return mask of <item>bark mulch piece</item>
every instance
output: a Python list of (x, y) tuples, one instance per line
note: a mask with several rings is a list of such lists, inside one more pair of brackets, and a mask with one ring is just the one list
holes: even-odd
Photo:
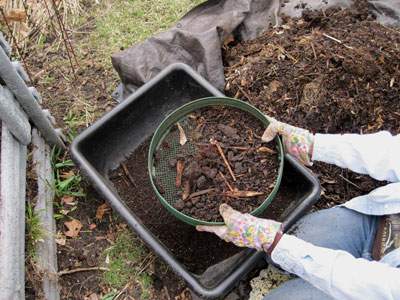
[[(248, 101), (269, 115), (287, 123), (321, 133), (370, 133), (382, 130), (387, 130), (395, 134), (400, 132), (400, 30), (379, 25), (368, 12), (366, 1), (357, 1), (354, 6), (348, 9), (330, 9), (324, 12), (305, 11), (302, 18), (294, 19), (286, 18), (281, 28), (269, 31), (255, 40), (234, 45), (224, 49), (225, 72), (226, 80), (226, 94)], [(317, 162), (312, 170), (319, 175), (323, 192), (318, 207), (328, 207), (345, 202), (354, 197), (368, 192), (385, 183), (333, 166)]]

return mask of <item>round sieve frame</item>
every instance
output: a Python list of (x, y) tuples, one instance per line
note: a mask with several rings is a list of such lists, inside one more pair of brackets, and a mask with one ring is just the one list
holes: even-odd
[[(192, 101), (180, 107), (167, 116), (157, 128), (151, 140), (148, 155), (148, 171), (151, 184), (157, 198), (161, 203), (173, 216), (186, 223), (193, 226), (202, 225), (223, 225), (225, 222), (213, 222), (201, 220), (185, 214), (174, 208), (163, 196), (158, 189), (154, 179), (155, 175), (155, 154), (162, 144), (165, 138), (176, 123), (179, 122), (189, 114), (199, 109), (211, 106), (229, 106), (246, 112), (258, 119), (267, 128), (269, 122), (266, 116), (259, 110), (250, 104), (240, 100), (226, 97), (208, 97)], [(284, 161), (284, 153), (282, 144), (278, 135), (275, 140), (277, 146), (278, 154), (279, 166), (277, 178), (273, 189), (263, 202), (257, 208), (250, 212), (250, 214), (256, 216), (260, 214), (269, 206), (276, 195), (280, 185), (283, 173)], [(176, 201), (179, 200), (177, 196)]]

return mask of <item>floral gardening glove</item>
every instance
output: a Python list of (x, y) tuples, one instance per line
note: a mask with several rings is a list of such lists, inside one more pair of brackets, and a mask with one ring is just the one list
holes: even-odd
[(307, 130), (295, 127), (278, 121), (272, 118), (268, 117), (270, 124), (267, 128), (263, 134), (262, 139), (265, 142), (270, 142), (278, 134), (282, 135), (285, 151), (297, 158), (301, 163), (307, 166), (311, 166), (312, 164), (311, 158), (313, 149), (314, 139), (314, 135)]
[(224, 219), (225, 225), (223, 226), (204, 226), (200, 225), (195, 228), (199, 231), (204, 231), (213, 233), (228, 242), (231, 242), (240, 247), (245, 247), (254, 248), (257, 250), (267, 252), (273, 243), (278, 232), (281, 236), (281, 223), (271, 220), (257, 218), (248, 214), (243, 214), (235, 210), (227, 204), (221, 204), (220, 209), (220, 213)]

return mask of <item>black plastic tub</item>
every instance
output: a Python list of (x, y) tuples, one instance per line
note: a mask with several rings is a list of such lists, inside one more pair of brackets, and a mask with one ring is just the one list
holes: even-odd
[[(73, 160), (98, 191), (108, 202), (125, 220), (136, 234), (180, 276), (184, 279), (190, 288), (203, 298), (216, 298), (221, 297), (227, 293), (243, 278), (251, 271), (261, 265), (265, 264), (265, 254), (246, 249), (214, 266), (210, 266), (203, 274), (193, 274), (182, 264), (144, 224), (125, 204), (118, 194), (109, 177), (110, 171), (114, 169), (152, 135), (157, 127), (167, 114), (185, 103), (200, 98), (211, 96), (224, 96), (217, 90), (187, 65), (178, 63), (171, 65), (139, 89), (128, 98), (79, 135), (72, 144), (71, 149)], [(308, 211), (311, 206), (320, 198), (320, 187), (318, 181), (314, 175), (290, 156), (286, 155), (284, 174), (291, 174), (286, 176), (289, 183), (298, 186), (294, 199), (289, 199), (279, 218), (284, 223), (285, 231)]]

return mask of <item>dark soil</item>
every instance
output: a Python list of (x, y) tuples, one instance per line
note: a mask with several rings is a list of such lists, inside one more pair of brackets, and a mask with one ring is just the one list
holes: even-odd
[[(199, 274), (203, 273), (205, 269), (233, 255), (242, 249), (224, 241), (209, 233), (197, 232), (193, 226), (188, 225), (177, 219), (166, 210), (155, 196), (148, 177), (147, 166), (147, 157), (148, 145), (144, 144), (124, 163), (135, 183), (133, 187), (123, 169), (119, 168), (111, 173), (110, 178), (117, 190), (122, 200), (143, 223), (172, 253), (187, 269), (194, 273)], [(293, 172), (287, 166), (284, 171), (286, 175), (275, 199), (264, 213), (262, 217), (280, 219), (283, 213), (299, 196), (304, 194), (305, 188), (304, 183), (298, 180), (298, 176), (292, 176)], [(182, 280), (170, 271), (161, 270), (156, 270), (156, 275), (169, 290), (171, 295), (176, 294), (184, 286)]]
[[(367, 10), (367, 4), (363, 1), (359, 1), (350, 10), (330, 9), (324, 12), (305, 12), (302, 19), (286, 18), (282, 28), (270, 31), (254, 40), (231, 46), (224, 50), (226, 85), (226, 94), (248, 101), (269, 115), (287, 123), (321, 133), (370, 133), (382, 130), (388, 130), (394, 134), (400, 132), (400, 34), (397, 30), (377, 24)], [(356, 196), (364, 194), (385, 183), (375, 181), (368, 177), (322, 163), (316, 163), (312, 170), (320, 176), (323, 192), (319, 207), (327, 207), (344, 202)]]
[[(176, 179), (174, 183), (178, 190), (177, 195), (173, 195), (169, 201), (174, 201), (174, 207), (185, 214), (201, 220), (210, 221), (223, 221), (218, 210), (221, 203), (227, 203), (241, 212), (251, 212), (263, 203), (274, 187), (278, 172), (279, 164), (275, 141), (268, 144), (262, 143), (260, 138), (265, 128), (258, 119), (246, 112), (237, 109), (224, 106), (216, 106), (203, 109), (191, 114), (186, 120), (184, 126), (180, 125), (188, 142), (184, 145), (178, 145), (177, 155), (169, 161), (169, 166)], [(174, 151), (166, 141), (179, 136), (176, 125), (166, 138), (156, 154), (159, 158), (167, 157), (164, 153)], [(170, 187), (164, 185), (159, 191), (162, 193)], [(189, 152), (187, 149), (189, 144), (195, 149)], [(164, 178), (156, 178), (161, 183)], [(156, 166), (161, 162), (155, 161)]]

